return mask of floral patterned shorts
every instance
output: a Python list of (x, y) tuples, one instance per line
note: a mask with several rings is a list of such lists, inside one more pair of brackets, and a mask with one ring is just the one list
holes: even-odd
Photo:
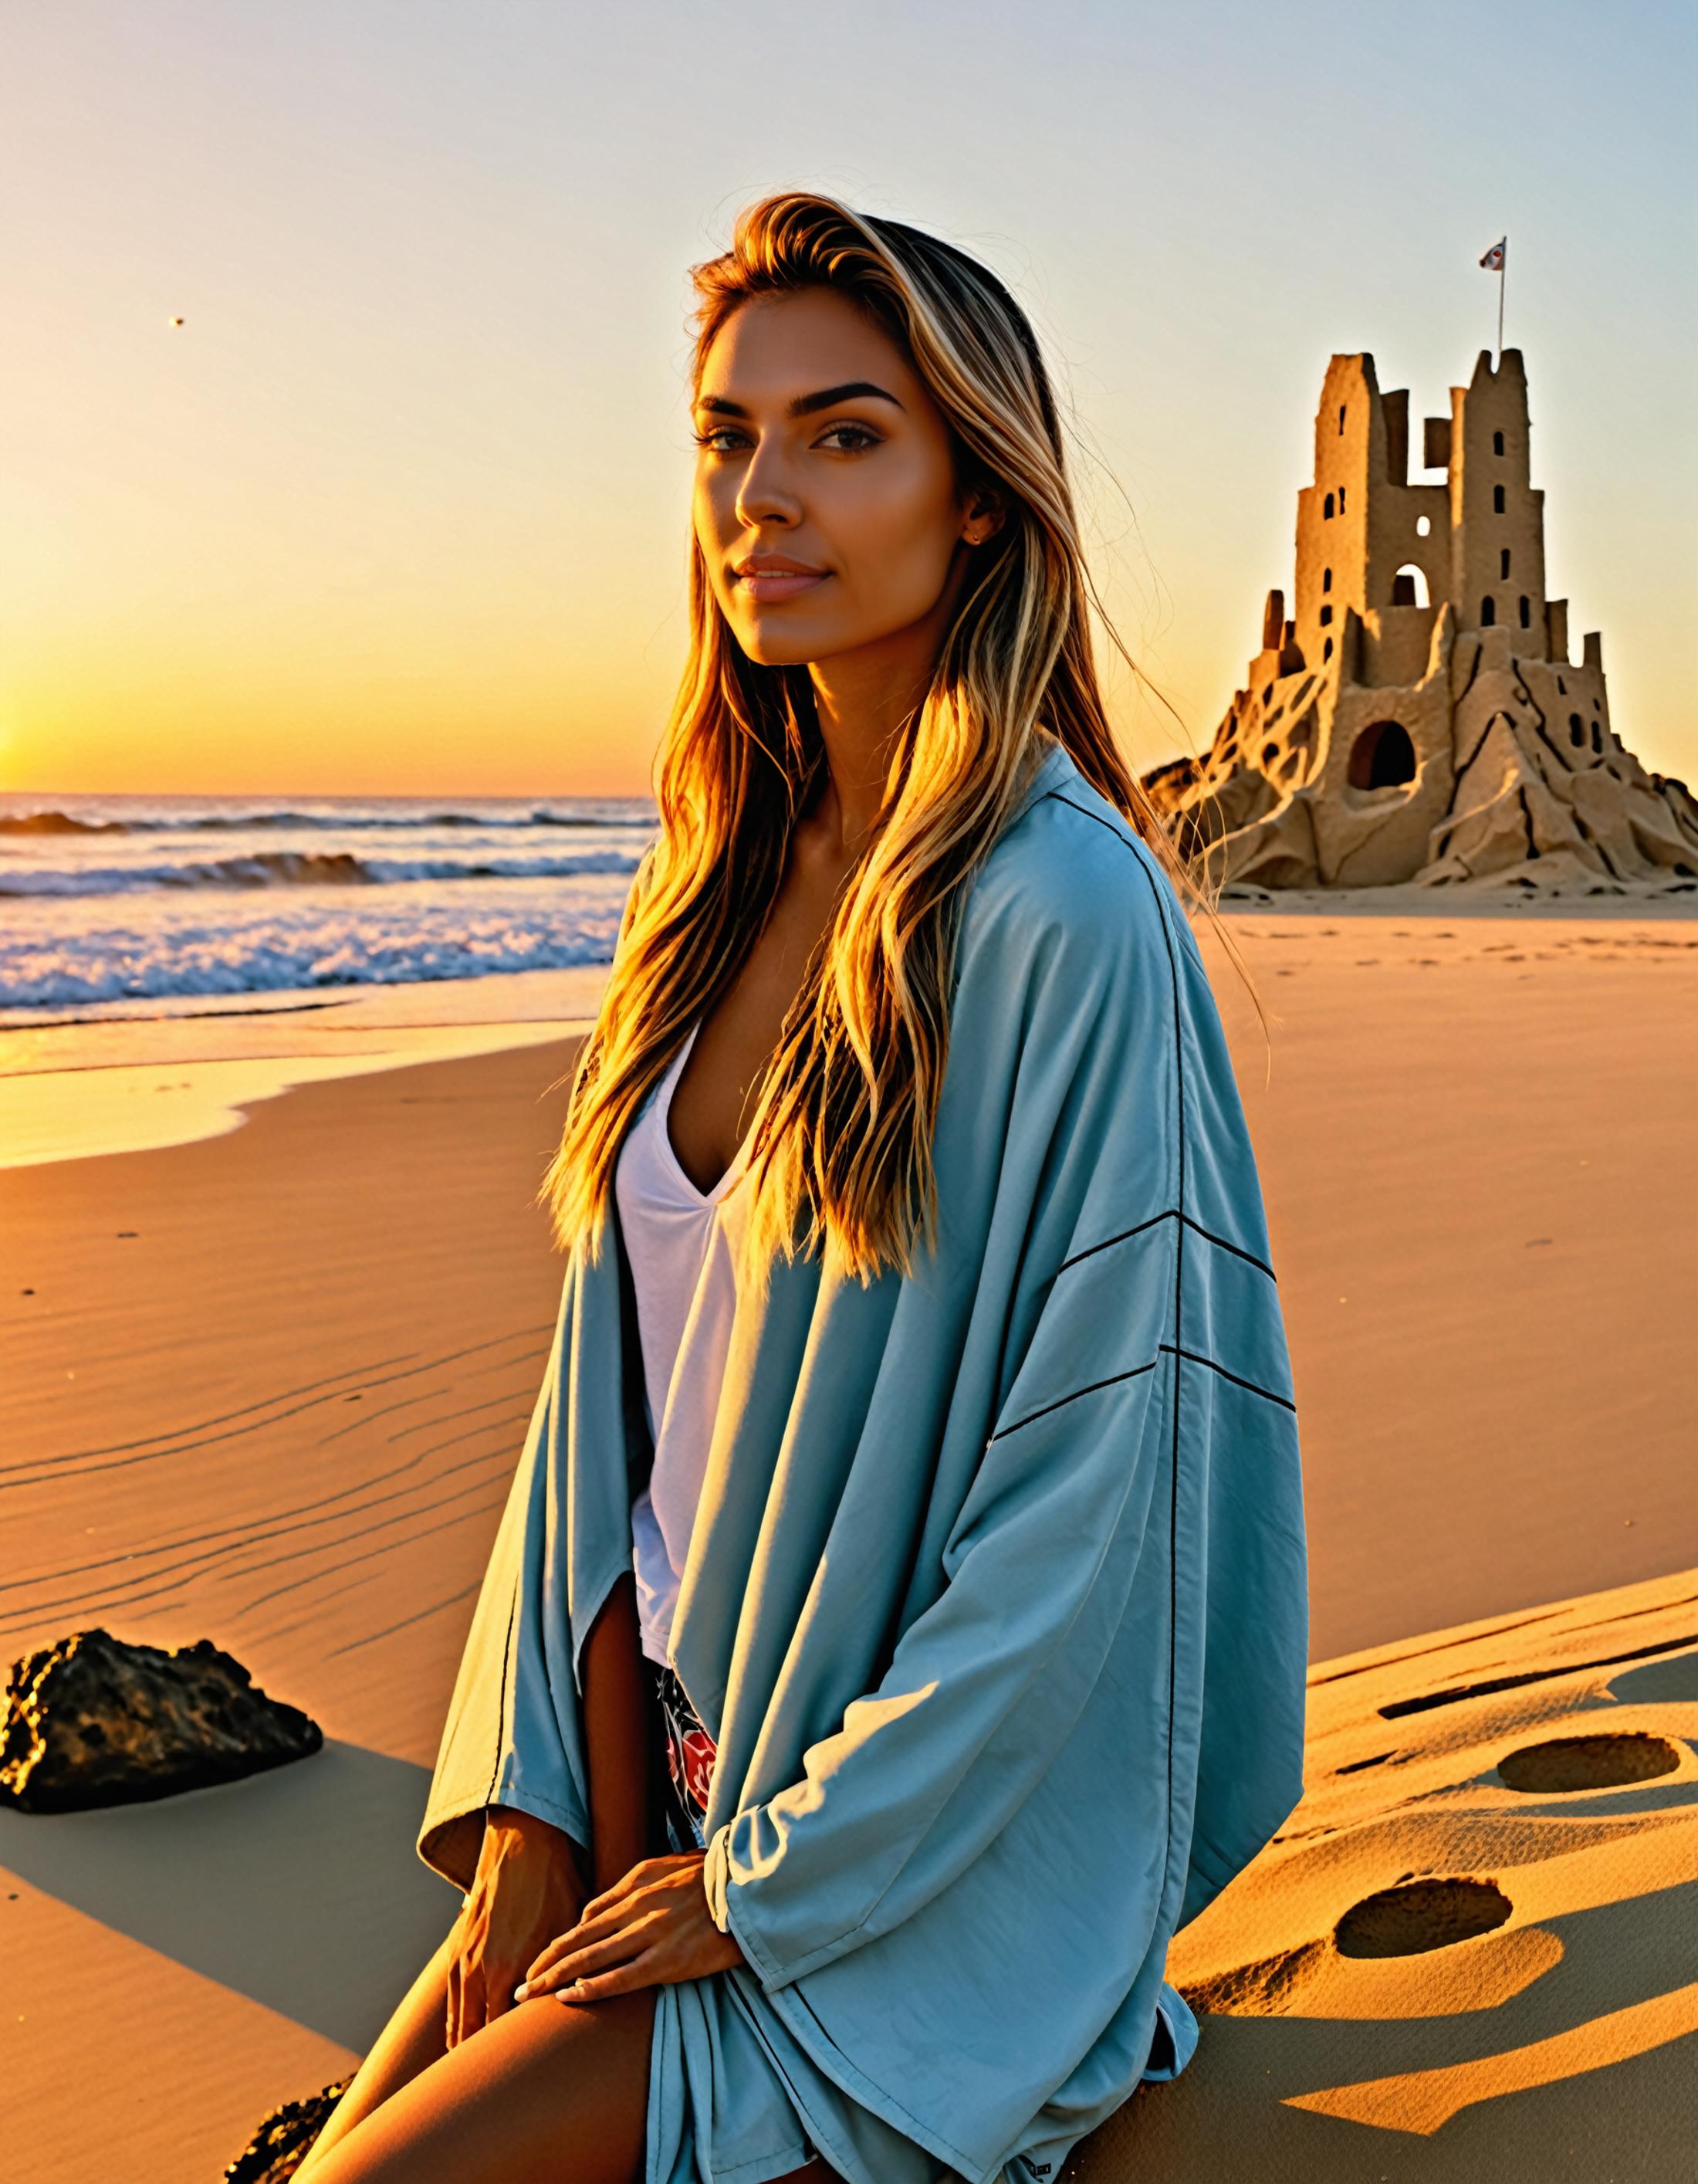
[(664, 1731), (667, 1777), (664, 1785), (667, 1833), (675, 1852), (705, 1848), (704, 1818), (716, 1749), (673, 1669), (643, 1655)]

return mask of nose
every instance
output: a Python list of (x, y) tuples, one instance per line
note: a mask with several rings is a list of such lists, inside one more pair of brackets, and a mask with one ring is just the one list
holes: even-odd
[(743, 471), (733, 510), (738, 521), (746, 530), (755, 531), (773, 525), (793, 526), (800, 521), (799, 500), (783, 475), (782, 454), (771, 442), (758, 445)]

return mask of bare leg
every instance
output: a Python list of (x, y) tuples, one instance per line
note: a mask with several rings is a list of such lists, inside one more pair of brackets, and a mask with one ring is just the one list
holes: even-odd
[(412, 1985), (366, 2056), (295, 2175), (297, 2184), (310, 2184), (319, 2158), (396, 2091), (446, 2053), (446, 1978), (455, 1931), (453, 1928)]
[[(579, 2007), (544, 1998), (511, 2008), (450, 2050), (446, 2045), (447, 1970), (457, 1934), (452, 1929), (392, 2014), (296, 2174), (297, 2184), (639, 2184), (646, 2142), (647, 2088), (655, 1992), (652, 1988)], [(643, 1745), (649, 1711), (637, 1656), (634, 1585), (616, 1587), (586, 1647), (587, 1708), (592, 1791), (598, 1840), (605, 1846), (595, 1883), (604, 1887), (645, 1852), (666, 1847), (657, 1805), (643, 1843), (643, 1807), (658, 1786)], [(836, 2171), (816, 2159), (778, 2184), (836, 2184)]]
[[(595, 1891), (610, 1887), (643, 1856), (668, 1848), (658, 1795), (661, 1781), (649, 1747), (660, 1730), (642, 1666), (633, 1575), (615, 1583), (586, 1643), (584, 1706), (593, 1839)], [(447, 2051), (447, 1975), (455, 1936), (453, 1930), (401, 2001), (296, 2174), (299, 2184), (315, 2184), (320, 2159), (400, 2088), (443, 2057)]]
[[(449, 2052), (443, 2036), (448, 1936), (414, 1983), (296, 2173), (296, 2184), (429, 2184), (439, 2177), (459, 2184), (525, 2184), (532, 2176), (550, 2184), (639, 2184), (646, 2140), (648, 2070), (654, 1989), (578, 2007), (544, 1999), (517, 2007)], [(837, 2184), (837, 2172), (815, 2159), (778, 2184)], [(504, 2035), (499, 2054), (488, 2046)]]
[(507, 2011), (393, 2089), (328, 2148), (324, 2135), (298, 2175), (315, 2184), (640, 2184), (646, 2143), (647, 2092), (655, 1992), (652, 1987), (576, 2007), (545, 1997)]

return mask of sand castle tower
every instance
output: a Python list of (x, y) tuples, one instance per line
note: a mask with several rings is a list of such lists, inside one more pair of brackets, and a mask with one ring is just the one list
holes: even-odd
[(1485, 880), (1543, 893), (1633, 892), (1698, 885), (1698, 805), (1682, 782), (1645, 771), (1612, 732), (1600, 633), (1586, 632), (1578, 666), (1570, 661), (1567, 600), (1546, 596), (1542, 491), (1530, 483), (1528, 393), (1521, 351), (1505, 348), (1495, 368), (1483, 350), (1469, 386), (1451, 387), (1451, 415), (1423, 421), (1421, 466), (1444, 482), (1410, 483), (1408, 393), (1378, 390), (1372, 354), (1334, 354), (1328, 365), (1316, 422), (1314, 481), (1298, 493), (1294, 611), (1279, 588), (1268, 593), (1260, 649), (1203, 760), (1177, 759), (1144, 776), (1145, 785), (1188, 850), (1211, 844), (1211, 867), (1228, 883), (1300, 888)]

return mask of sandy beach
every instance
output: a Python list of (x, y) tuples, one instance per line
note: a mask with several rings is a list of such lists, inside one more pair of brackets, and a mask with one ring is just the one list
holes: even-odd
[[(1698, 1535), (1690, 1380), (1698, 1212), (1698, 918), (1688, 905), (1423, 900), (1235, 908), (1228, 920), (1274, 1022), (1270, 1054), (1249, 996), (1203, 933), (1258, 1151), (1295, 1373), (1312, 1561), (1310, 1787), (1283, 1836), (1175, 1947), (1170, 1973), (1210, 2010), (1195, 2063), (1174, 2087), (1144, 2089), (1073, 2164), (1081, 2177), (1668, 2176), (1692, 2072)], [(0, 1167), (0, 1477), (6, 1496), (0, 1617), (7, 1659), (89, 1624), (163, 1646), (209, 1637), (324, 1726), (324, 1752), (264, 1776), (152, 1804), (53, 1818), (0, 1813), (1, 2137), (8, 2175), (159, 2184), (217, 2176), (267, 2109), (348, 2070), (458, 1908), (411, 1848), (463, 1632), (548, 1346), (560, 1277), (534, 1193), (558, 1126), (574, 1044), (535, 1021), (505, 1050), (292, 1078), (278, 1021), (220, 1025), (237, 1062), (266, 1043), (264, 1096), (223, 1093), (248, 1119), (175, 1143)], [(1333, 1930), (1369, 1894), (1425, 1875), (1498, 1884), (1512, 1908), (1491, 1930), (1411, 1954), (1342, 1959)], [(1517, 1793), (1496, 1779), (1504, 1753), (1581, 1730), (1664, 1740), (1675, 1764), (1653, 1777)], [(34, 1112), (74, 1098), (85, 1058), (37, 1063)]]

